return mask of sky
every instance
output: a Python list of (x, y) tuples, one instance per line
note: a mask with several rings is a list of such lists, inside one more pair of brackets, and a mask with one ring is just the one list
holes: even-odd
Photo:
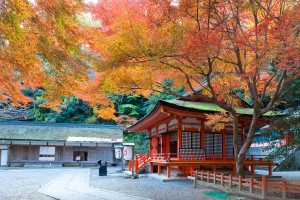
[(97, 0), (84, 0), (85, 3), (91, 3), (89, 2), (97, 3), (99, 1)]

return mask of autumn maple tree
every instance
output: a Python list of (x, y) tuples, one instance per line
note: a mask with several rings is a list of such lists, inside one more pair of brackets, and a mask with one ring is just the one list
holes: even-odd
[[(89, 10), (87, 6), (82, 0), (53, 0), (49, 1), (41, 0), (27, 0), (21, 1), (7, 0), (0, 3), (0, 34), (0, 63), (1, 67), (0, 76), (0, 101), (7, 103), (13, 106), (26, 106), (28, 102), (32, 100), (23, 95), (21, 90), (27, 88), (37, 89), (37, 87), (46, 89), (43, 98), (47, 100), (42, 106), (54, 108), (56, 109), (64, 104), (62, 100), (63, 96), (69, 97), (73, 95), (80, 96), (84, 96), (87, 91), (87, 84), (95, 78), (91, 72), (96, 72), (95, 66), (96, 62), (97, 54), (89, 50), (85, 42), (89, 27), (80, 23)], [(90, 98), (90, 103), (95, 106), (95, 111), (100, 112), (97, 108), (102, 105), (104, 111), (106, 107), (110, 110), (111, 102), (110, 104), (104, 95), (99, 94), (97, 98)], [(114, 116), (110, 114), (103, 117), (109, 119)], [(88, 89), (90, 92), (93, 88)]]
[[(284, 89), (287, 81), (296, 78), (299, 73), (300, 16), (299, 7), (299, 1), (277, 0), (264, 1), (248, 0), (244, 1), (186, 0), (175, 1), (157, 0), (131, 1), (123, 0), (99, 0), (97, 5), (92, 8), (92, 12), (95, 19), (101, 21), (101, 27), (95, 28), (89, 42), (91, 48), (100, 53), (103, 60), (99, 68), (101, 72), (101, 87), (108, 91), (119, 91), (124, 93), (147, 94), (151, 91), (159, 91), (162, 85), (163, 80), (167, 77), (174, 79), (177, 86), (184, 85), (191, 93), (192, 98), (199, 97), (213, 102), (226, 111), (230, 115), (234, 135), (233, 140), (236, 163), (237, 174), (243, 174), (243, 163), (245, 155), (251, 144), (254, 133), (260, 118), (271, 109), (278, 97)], [(238, 145), (238, 127), (239, 121), (235, 106), (239, 105), (240, 99), (235, 95), (235, 91), (242, 91), (246, 100), (251, 100), (253, 108), (253, 116), (249, 126), (248, 134), (244, 144), (239, 150)], [(199, 85), (203, 90), (195, 90)], [(266, 96), (270, 97), (266, 103)]]

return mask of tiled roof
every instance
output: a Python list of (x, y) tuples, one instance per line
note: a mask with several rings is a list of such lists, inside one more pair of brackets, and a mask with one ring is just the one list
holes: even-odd
[(119, 141), (122, 139), (123, 131), (121, 126), (109, 125), (83, 124), (78, 124), (56, 123), (46, 123), (30, 122), (8, 121), (0, 121), (0, 139), (9, 139), (11, 140), (16, 139), (37, 140), (60, 141), (67, 141), (68, 137), (76, 137), (95, 138), (99, 138), (95, 140), (102, 140)]
[[(164, 100), (167, 102), (174, 105), (182, 107), (187, 108), (205, 111), (217, 112), (226, 111), (224, 110), (215, 104), (213, 103), (203, 102), (199, 102), (183, 101), (175, 99), (176, 100)], [(251, 108), (236, 107), (237, 114), (253, 115), (253, 109)], [(274, 112), (268, 112), (262, 116), (274, 116), (279, 114), (275, 112)]]

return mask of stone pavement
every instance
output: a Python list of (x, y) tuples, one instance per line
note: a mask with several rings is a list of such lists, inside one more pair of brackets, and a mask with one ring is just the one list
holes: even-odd
[(139, 200), (146, 199), (140, 197), (132, 196), (115, 192), (89, 187), (90, 172), (90, 168), (79, 168), (75, 169), (69, 170), (59, 177), (53, 180), (39, 189), (39, 192), (57, 199), (66, 200), (86, 200), (97, 199), (114, 200), (118, 199), (127, 200)]

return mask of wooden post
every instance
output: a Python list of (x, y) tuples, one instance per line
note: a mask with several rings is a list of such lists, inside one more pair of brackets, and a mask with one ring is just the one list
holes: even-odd
[(216, 172), (214, 172), (214, 179), (213, 182), (214, 180), (214, 185), (216, 185)]
[(253, 165), (251, 165), (251, 175), (254, 175), (255, 173), (255, 166)]
[(150, 163), (150, 172), (153, 173), (154, 171), (154, 167), (153, 163)]
[(138, 173), (138, 169), (139, 171), (138, 166), (138, 158), (136, 157), (134, 161), (135, 166), (134, 169), (135, 173)]
[(180, 117), (178, 120), (178, 128), (177, 143), (177, 152), (179, 153), (180, 148), (182, 148), (182, 120)]
[(239, 189), (241, 192), (242, 188), (242, 176), (239, 176), (238, 182), (239, 180)]
[(235, 176), (236, 176), (236, 164), (235, 166), (234, 164), (233, 169), (232, 175)]
[(198, 170), (196, 170), (194, 176), (194, 188), (197, 188), (197, 184), (198, 174)]
[(222, 158), (223, 160), (226, 159), (226, 137), (225, 128), (222, 133), (222, 153), (223, 151)]
[(162, 166), (158, 165), (158, 175), (162, 174), (161, 173), (161, 167)]
[(262, 176), (262, 198), (265, 199), (266, 198), (267, 190), (267, 181), (266, 176)]
[(128, 160), (128, 171), (132, 170), (131, 169), (131, 160)]
[(231, 189), (232, 187), (232, 174), (229, 174), (229, 185)]
[(205, 148), (205, 135), (204, 126), (205, 128), (204, 121), (206, 120), (202, 119), (201, 120), (201, 134), (200, 138), (201, 136), (200, 142), (201, 140), (201, 148)]
[(282, 181), (282, 198), (285, 199), (286, 199), (286, 181), (284, 178)]
[(272, 175), (272, 167), (269, 163), (268, 169), (269, 173), (268, 175)]
[(210, 172), (208, 170), (207, 172), (207, 182), (209, 182), (209, 176)]
[(170, 178), (170, 173), (171, 169), (170, 165), (167, 165), (167, 177)]
[(166, 145), (165, 143), (166, 147), (165, 152), (168, 153), (170, 153), (170, 135), (169, 134), (165, 136), (166, 138), (165, 142), (166, 140)]
[(213, 165), (213, 172), (216, 172), (216, 165)]
[(203, 178), (204, 174), (204, 172), (205, 171), (201, 170), (201, 181), (205, 180), (204, 179), (204, 176)]
[(253, 193), (253, 177), (250, 177), (249, 187), (250, 193)]
[(224, 175), (225, 174), (221, 173), (221, 186), (224, 186)]
[(192, 177), (194, 169), (194, 165), (193, 164), (190, 168), (190, 174)]

